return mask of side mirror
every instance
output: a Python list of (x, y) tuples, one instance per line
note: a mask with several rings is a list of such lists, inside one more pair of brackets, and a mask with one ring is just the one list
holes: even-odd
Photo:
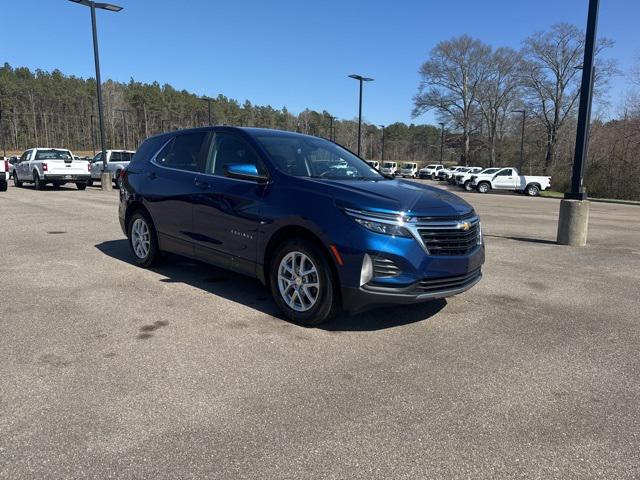
[(259, 173), (255, 164), (232, 164), (228, 165), (224, 165), (224, 172), (227, 177), (245, 180), (254, 181), (258, 183), (265, 183), (268, 181), (268, 177)]

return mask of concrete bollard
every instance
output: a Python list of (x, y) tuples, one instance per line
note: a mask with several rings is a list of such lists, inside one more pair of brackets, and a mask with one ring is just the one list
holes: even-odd
[(111, 172), (104, 172), (104, 170), (101, 174), (101, 186), (103, 191), (112, 191), (113, 189), (113, 181), (112, 177)]
[(559, 218), (557, 236), (557, 243), (561, 245), (580, 246), (585, 246), (587, 241), (588, 224), (589, 214), (589, 206), (590, 202), (587, 200), (576, 200), (562, 199), (560, 205)]

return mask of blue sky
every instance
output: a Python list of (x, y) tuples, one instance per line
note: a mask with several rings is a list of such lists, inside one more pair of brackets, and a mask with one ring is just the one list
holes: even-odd
[[(374, 123), (411, 122), (411, 100), (418, 86), (418, 68), (438, 41), (466, 33), (493, 45), (519, 47), (524, 36), (560, 21), (585, 26), (588, 0), (410, 0), (384, 1), (326, 0), (322, 2), (273, 0), (269, 1), (112, 0), (125, 8), (119, 14), (99, 10), (98, 21), (102, 76), (126, 82), (132, 77), (140, 81), (165, 83), (203, 95), (215, 96), (221, 93), (231, 98), (279, 108), (283, 106), (296, 113), (307, 107), (318, 110), (326, 109), (341, 118), (354, 118), (357, 114), (357, 82), (347, 78), (347, 74), (360, 73), (374, 78), (375, 82), (366, 85), (364, 99), (364, 117)], [(4, 31), (0, 39), (0, 62), (49, 70), (58, 68), (67, 74), (85, 77), (94, 75), (89, 10), (65, 0), (0, 0)], [(620, 69), (626, 72), (640, 53), (640, 38), (637, 21), (640, 17), (640, 3), (636, 0), (602, 0), (598, 33), (614, 40), (617, 46), (607, 54), (618, 60)], [(611, 100), (614, 108), (629, 87), (622, 76), (611, 84)], [(414, 121), (420, 123), (432, 121), (428, 114)]]

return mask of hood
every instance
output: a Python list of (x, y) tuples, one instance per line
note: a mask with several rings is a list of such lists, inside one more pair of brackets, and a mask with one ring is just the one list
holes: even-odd
[(447, 191), (410, 181), (398, 180), (369, 181), (363, 180), (345, 180), (337, 181), (306, 178), (305, 181), (313, 182), (328, 195), (333, 197), (337, 205), (362, 210), (367, 210), (390, 213), (402, 212), (412, 216), (455, 216), (468, 214), (473, 211), (473, 207), (459, 197)]

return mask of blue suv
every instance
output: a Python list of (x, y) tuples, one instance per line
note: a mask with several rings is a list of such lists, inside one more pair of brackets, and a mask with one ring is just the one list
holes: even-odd
[(321, 138), (288, 132), (258, 128), (206, 127), (161, 134), (143, 142), (121, 178), (119, 217), (136, 263), (144, 268), (152, 266), (168, 251), (258, 278), (269, 287), (277, 304), (287, 318), (303, 325), (315, 325), (331, 319), (341, 307), (350, 313), (381, 304), (407, 304), (451, 296), (468, 290), (480, 280), (484, 251), (480, 219), (469, 204), (447, 191), (412, 182), (385, 177), (347, 149)]

